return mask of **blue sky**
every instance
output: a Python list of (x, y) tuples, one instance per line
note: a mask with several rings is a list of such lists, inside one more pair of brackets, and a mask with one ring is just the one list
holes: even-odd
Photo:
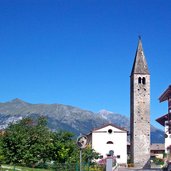
[(171, 0), (132, 0), (128, 1), (124, 0), (14, 0), (0, 0), (0, 100), (2, 102), (9, 101), (17, 97), (31, 103), (55, 103), (66, 104), (97, 112), (102, 109), (104, 109), (129, 116), (130, 110), (130, 82), (129, 78), (132, 67), (138, 40), (138, 35), (141, 35), (145, 54), (151, 75), (151, 123), (162, 129), (154, 120), (167, 112), (167, 103), (159, 103), (158, 98), (161, 94), (170, 84), (170, 70), (171, 46), (170, 42), (171, 38)]

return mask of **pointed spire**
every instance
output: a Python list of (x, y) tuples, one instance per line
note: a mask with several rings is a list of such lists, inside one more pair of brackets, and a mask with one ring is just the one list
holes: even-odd
[(148, 74), (149, 76), (149, 72), (147, 64), (143, 50), (141, 38), (139, 35), (138, 46), (136, 52), (133, 66), (132, 70), (131, 75), (136, 74)]

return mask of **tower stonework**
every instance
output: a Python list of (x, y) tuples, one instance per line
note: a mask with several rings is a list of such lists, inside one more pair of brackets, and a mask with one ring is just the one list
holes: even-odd
[(145, 168), (149, 168), (150, 166), (150, 76), (147, 64), (143, 50), (142, 45), (141, 39), (139, 38), (137, 50), (135, 56), (134, 62), (130, 78), (130, 97), (131, 102), (130, 106), (131, 110), (130, 126), (130, 130), (131, 154), (131, 159), (134, 164), (135, 167)]

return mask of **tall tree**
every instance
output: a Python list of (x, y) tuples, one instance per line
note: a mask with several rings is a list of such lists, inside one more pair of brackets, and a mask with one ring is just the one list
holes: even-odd
[(50, 139), (51, 133), (47, 127), (46, 126), (46, 119), (42, 117), (41, 117), (36, 120), (34, 120), (30, 118), (26, 118), (14, 124), (10, 124), (8, 128), (6, 129), (2, 139), (3, 145), (3, 149), (7, 163), (13, 163), (18, 164), (16, 163), (25, 164), (31, 164), (33, 165), (39, 162), (39, 161), (43, 161), (44, 162), (49, 159), (47, 155), (47, 149), (50, 145)]

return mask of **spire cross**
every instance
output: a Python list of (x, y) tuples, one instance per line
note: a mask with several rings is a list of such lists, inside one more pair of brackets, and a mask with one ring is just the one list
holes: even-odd
[(141, 35), (138, 36), (139, 40), (141, 40)]

